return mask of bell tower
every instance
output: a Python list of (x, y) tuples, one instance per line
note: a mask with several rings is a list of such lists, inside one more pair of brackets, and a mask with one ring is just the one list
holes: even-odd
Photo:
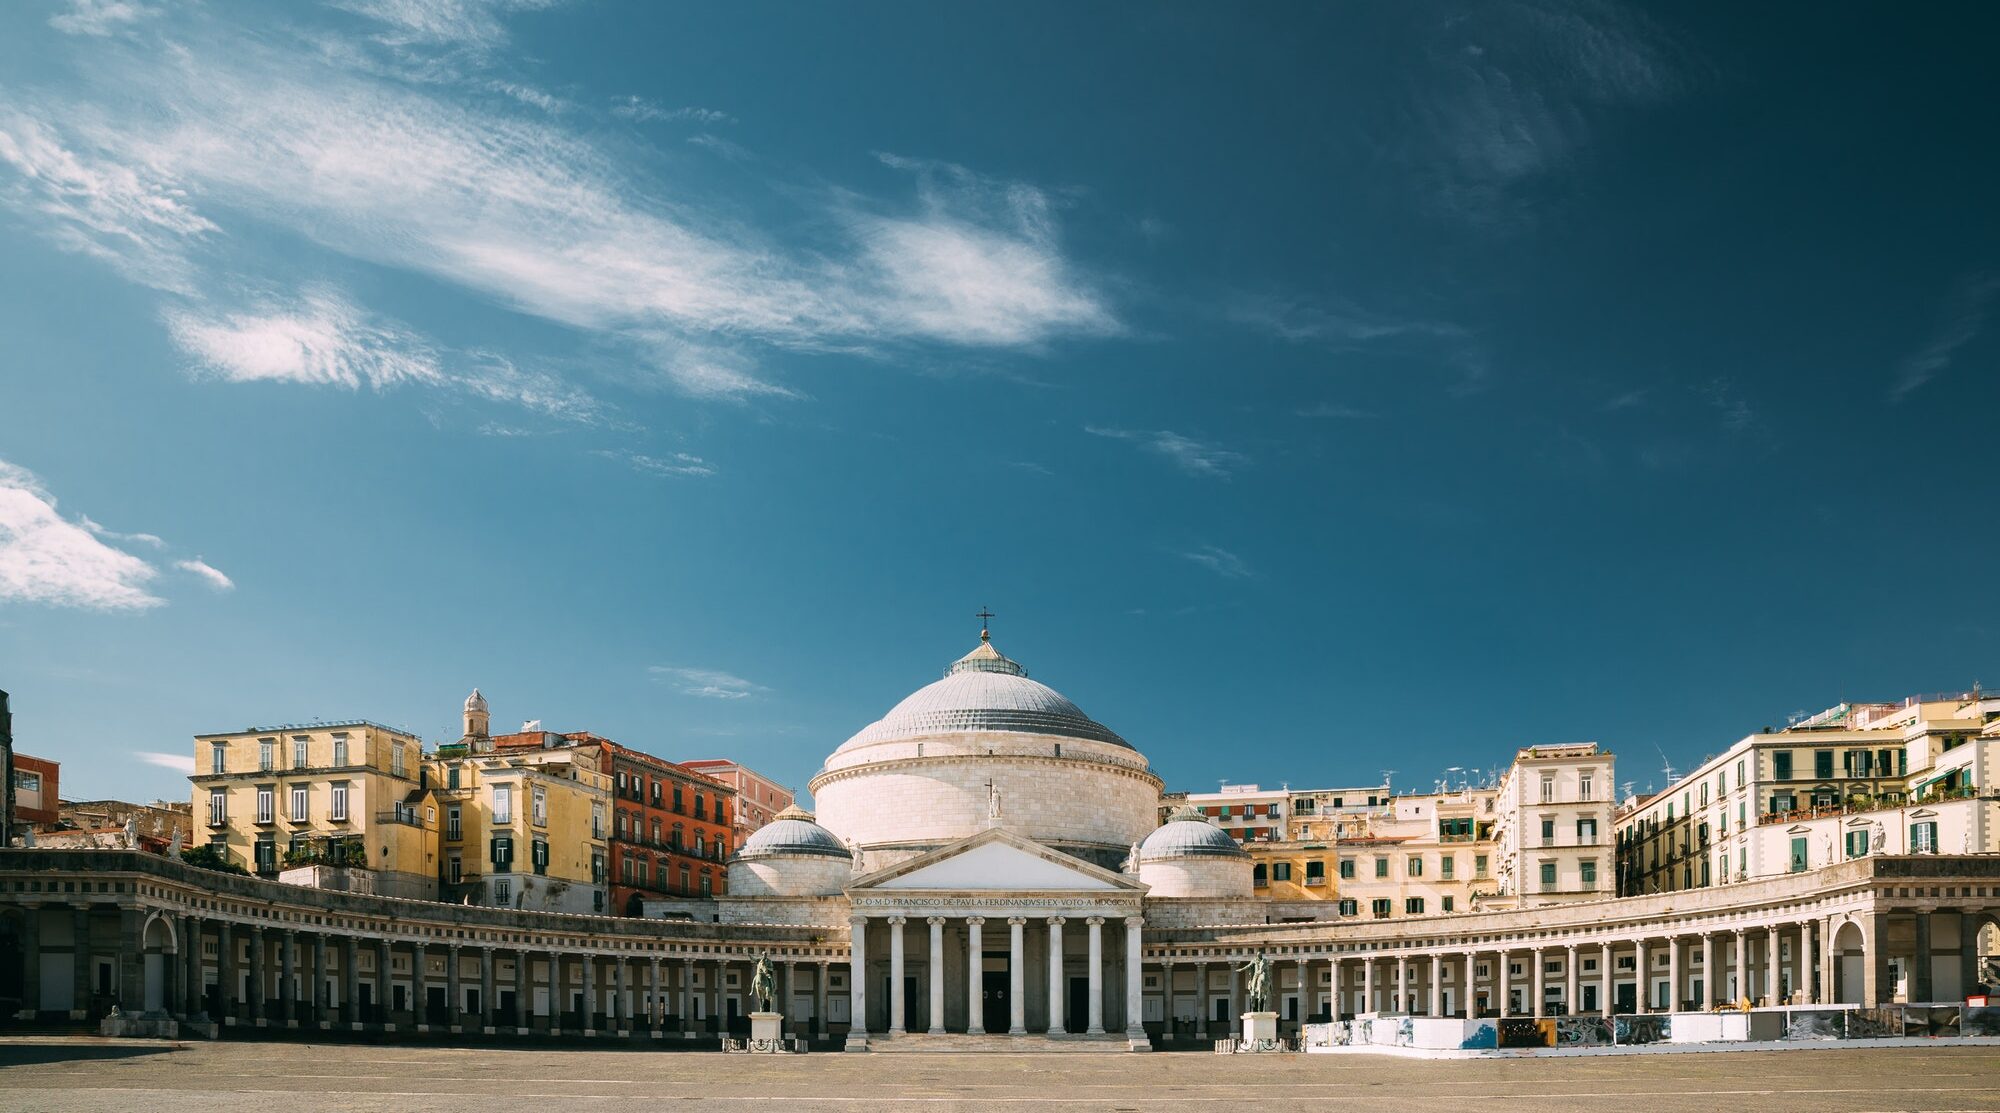
[(463, 711), (464, 736), (462, 740), (469, 743), (489, 738), (490, 715), (487, 700), (476, 687), (465, 701)]

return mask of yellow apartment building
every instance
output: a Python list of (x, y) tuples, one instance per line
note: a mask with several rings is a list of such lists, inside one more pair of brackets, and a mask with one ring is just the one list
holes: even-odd
[(607, 832), (611, 777), (598, 768), (597, 750), (576, 748), (481, 751), (464, 742), (440, 746), (430, 761), (429, 779), (440, 814), (440, 854), (437, 881), (443, 900), (544, 911), (608, 913)]
[(350, 888), (346, 874), (321, 875), (320, 870), (367, 870), (350, 885), (391, 896), (436, 900), (438, 861), (437, 816), (425, 795), (422, 742), (411, 734), (363, 720), (273, 727), (195, 736), (195, 773), (191, 776), (196, 844), (207, 842), (230, 862), (272, 879), (289, 868), (315, 868), (303, 881)]

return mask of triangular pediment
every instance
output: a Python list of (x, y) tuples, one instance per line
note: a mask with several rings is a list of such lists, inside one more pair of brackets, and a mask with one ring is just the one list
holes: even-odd
[(847, 892), (942, 892), (997, 891), (1029, 893), (1081, 892), (1143, 892), (1145, 887), (1134, 880), (995, 827), (885, 869), (854, 879)]

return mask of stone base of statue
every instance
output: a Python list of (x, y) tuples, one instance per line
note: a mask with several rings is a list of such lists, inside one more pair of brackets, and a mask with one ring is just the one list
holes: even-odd
[(749, 1038), (742, 1040), (723, 1039), (724, 1051), (773, 1054), (780, 1054), (804, 1050), (803, 1045), (785, 1038), (782, 1031), (783, 1017), (781, 1013), (763, 1011), (750, 1013), (751, 1029)]
[(1234, 1042), (1230, 1050), (1237, 1052), (1273, 1052), (1286, 1050), (1284, 1042), (1279, 1039), (1277, 1029), (1278, 1014), (1272, 1010), (1242, 1013), (1242, 1037)]

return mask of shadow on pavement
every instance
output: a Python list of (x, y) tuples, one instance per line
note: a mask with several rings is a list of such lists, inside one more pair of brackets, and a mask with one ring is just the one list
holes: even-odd
[(74, 1061), (107, 1061), (165, 1054), (177, 1050), (173, 1044), (145, 1045), (96, 1045), (76, 1043), (12, 1043), (0, 1045), (0, 1068)]

